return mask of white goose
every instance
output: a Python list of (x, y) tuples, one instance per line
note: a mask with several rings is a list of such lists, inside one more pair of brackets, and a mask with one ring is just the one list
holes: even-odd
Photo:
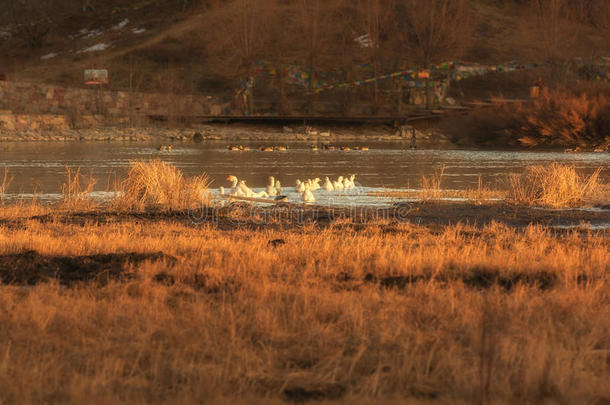
[(350, 188), (355, 188), (355, 179), (356, 175), (354, 174), (352, 174), (349, 179), (350, 183)]
[(271, 196), (274, 196), (278, 194), (278, 193), (275, 186), (275, 180), (273, 176), (271, 176), (268, 178), (269, 182), (267, 186), (266, 193)]
[(251, 197), (256, 198), (269, 198), (270, 195), (264, 190), (261, 191), (257, 193), (252, 192)]
[(337, 180), (333, 182), (333, 187), (334, 185), (335, 190), (342, 190), (344, 189), (343, 180), (343, 176), (339, 176)]
[(296, 181), (296, 186), (295, 188), (297, 192), (302, 193), (305, 191), (305, 182), (301, 182), (298, 178)]
[(326, 176), (325, 178), (324, 187), (323, 185), (324, 189), (328, 192), (330, 192), (334, 191), (334, 187), (330, 180), (328, 176)]
[(314, 191), (320, 189), (321, 187), (319, 183), (321, 182), (321, 180), (320, 178), (316, 178), (311, 181), (311, 190)]
[(240, 193), (239, 196), (251, 197), (253, 193), (251, 189), (245, 184), (245, 180), (240, 180), (237, 188)]
[(245, 180), (241, 180), (238, 186), (238, 191), (242, 192), (241, 193), (237, 193), (236, 196), (241, 196), (253, 198), (268, 198), (269, 194), (265, 191), (264, 190), (257, 193), (256, 193), (245, 184)]
[(282, 191), (282, 187), (280, 181), (278, 180), (276, 180), (275, 186), (276, 192), (278, 196), (281, 195)]
[(238, 181), (237, 177), (233, 175), (231, 175), (227, 177), (227, 180), (231, 182), (231, 187), (229, 190), (229, 194), (233, 194), (236, 193), (237, 189)]
[(304, 190), (302, 194), (302, 198), (305, 203), (311, 203), (315, 202), (315, 198), (313, 194), (310, 189), (310, 187), (307, 183), (304, 187)]

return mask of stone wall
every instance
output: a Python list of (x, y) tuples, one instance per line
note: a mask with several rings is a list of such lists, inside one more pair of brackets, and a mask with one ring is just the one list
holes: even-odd
[(70, 125), (68, 117), (64, 115), (50, 114), (12, 114), (7, 111), (0, 111), (0, 130), (11, 131), (35, 131), (39, 132), (48, 131), (56, 131), (68, 129)]
[(178, 95), (154, 93), (143, 93), (101, 90), (97, 88), (65, 88), (57, 86), (42, 84), (19, 82), (0, 81), (0, 110), (10, 110), (15, 114), (64, 114), (73, 117), (100, 115), (106, 117), (127, 117), (134, 114), (141, 115), (167, 115), (171, 116), (190, 115), (220, 115), (228, 112), (228, 104), (223, 104), (209, 96), (193, 95)]

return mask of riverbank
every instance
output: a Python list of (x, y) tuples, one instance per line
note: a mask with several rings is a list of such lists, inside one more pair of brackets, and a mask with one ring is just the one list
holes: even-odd
[[(152, 127), (144, 128), (112, 127), (103, 127), (84, 129), (63, 129), (9, 130), (0, 128), (0, 142), (38, 141), (42, 142), (63, 141), (86, 141), (123, 142), (127, 141), (150, 142), (158, 141), (162, 143), (173, 142), (232, 141), (270, 141), (287, 142), (330, 143), (340, 141), (412, 141), (412, 127), (407, 127), (402, 131), (389, 125), (319, 126), (306, 127), (302, 126), (263, 125), (230, 123), (232, 124), (217, 124), (195, 125), (189, 127), (175, 128)], [(446, 148), (452, 145), (442, 133), (433, 129), (414, 129), (418, 147), (435, 148)]]

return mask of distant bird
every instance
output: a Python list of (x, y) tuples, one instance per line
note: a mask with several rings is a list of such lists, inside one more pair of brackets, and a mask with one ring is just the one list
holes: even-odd
[(329, 192), (334, 191), (334, 187), (328, 176), (326, 176), (325, 179), (324, 186), (323, 186), (326, 191)]
[(260, 150), (263, 151), (270, 152), (274, 151), (274, 148), (272, 146), (269, 146), (265, 147), (261, 147)]
[(270, 196), (274, 196), (278, 194), (276, 189), (275, 186), (275, 180), (273, 176), (271, 176), (267, 179), (269, 180), (266, 191)]
[(343, 180), (343, 176), (339, 176), (337, 180), (333, 182), (334, 189), (338, 191), (338, 190), (342, 190), (344, 189)]
[(237, 177), (233, 175), (229, 175), (226, 180), (232, 182), (229, 194), (233, 194), (236, 193), (237, 189), (237, 186), (239, 181)]
[(296, 181), (296, 185), (295, 190), (300, 193), (303, 193), (305, 190), (305, 182), (301, 182), (298, 178)]
[(345, 178), (344, 181), (344, 188), (348, 189), (352, 189), (355, 188), (355, 184), (354, 181), (356, 176), (357, 175), (353, 174), (348, 178)]
[(245, 197), (251, 197), (252, 193), (252, 190), (246, 185), (244, 180), (240, 180), (238, 184), (236, 193), (235, 194), (236, 196)]
[(315, 202), (315, 198), (313, 194), (310, 189), (310, 187), (307, 183), (306, 185), (305, 183), (304, 190), (302, 193), (302, 198), (305, 203), (311, 203)]
[(277, 179), (275, 183), (276, 195), (280, 195), (282, 191), (282, 187), (280, 181), (278, 180)]

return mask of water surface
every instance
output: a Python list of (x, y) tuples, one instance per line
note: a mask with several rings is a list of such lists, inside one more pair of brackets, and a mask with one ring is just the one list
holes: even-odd
[[(311, 151), (306, 143), (290, 144), (287, 151), (265, 152), (257, 149), (266, 142), (246, 142), (242, 144), (252, 147), (251, 151), (230, 151), (226, 149), (227, 142), (213, 142), (175, 144), (172, 152), (161, 152), (157, 150), (159, 143), (78, 142), (30, 143), (6, 143), (0, 146), (0, 171), (6, 166), (14, 178), (8, 191), (11, 195), (37, 192), (43, 195), (57, 193), (65, 179), (66, 167), (81, 168), (84, 173), (91, 174), (98, 179), (95, 190), (104, 191), (113, 177), (125, 175), (132, 161), (158, 158), (176, 165), (187, 175), (209, 174), (214, 182), (212, 187), (227, 186), (226, 177), (232, 173), (252, 187), (263, 188), (269, 175), (279, 178), (284, 186), (294, 186), (295, 180), (328, 176), (332, 178), (342, 175), (357, 174), (357, 181), (366, 188), (416, 189), (420, 187), (422, 175), (431, 176), (444, 165), (442, 188), (460, 190), (476, 187), (480, 176), (485, 186), (501, 189), (507, 188), (507, 174), (522, 172), (527, 165), (557, 162), (573, 165), (583, 173), (592, 173), (597, 167), (602, 167), (601, 179), (606, 182), (610, 181), (610, 153), (586, 153), (570, 154), (559, 152), (449, 150), (410, 150), (407, 143), (370, 142), (370, 151)], [(345, 142), (350, 147), (355, 143)]]

